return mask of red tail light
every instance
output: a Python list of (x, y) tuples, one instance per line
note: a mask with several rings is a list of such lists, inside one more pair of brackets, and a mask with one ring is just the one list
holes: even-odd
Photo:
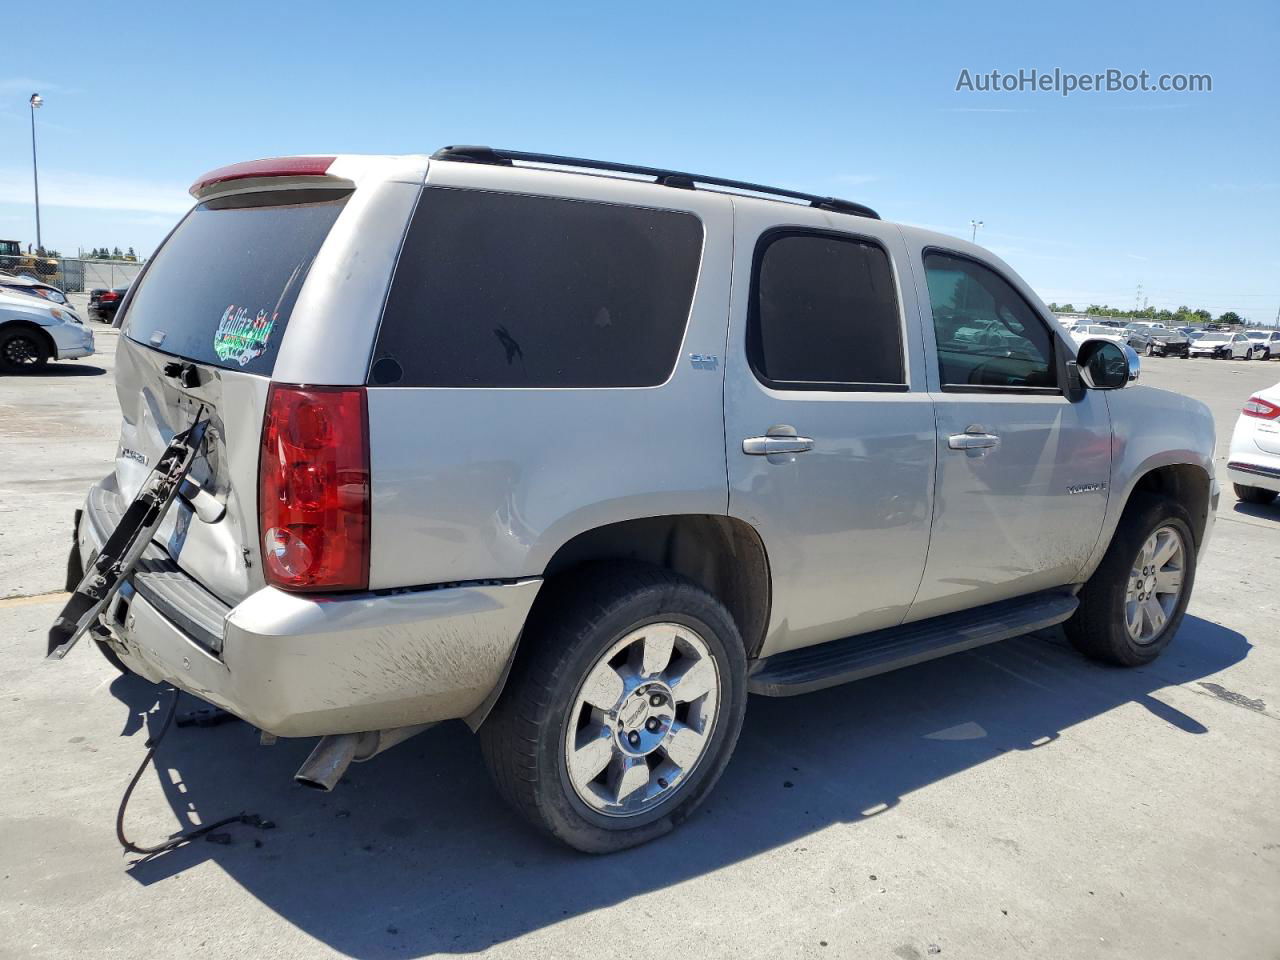
[(99, 302), (112, 302), (120, 299), (120, 295), (114, 291), (109, 291), (100, 295)]
[(1242, 412), (1246, 416), (1269, 420), (1280, 418), (1280, 405), (1276, 405), (1257, 396), (1252, 396), (1244, 405)]
[(259, 516), (266, 580), (272, 585), (290, 591), (367, 590), (369, 575), (370, 519), (370, 481), (367, 402), (363, 387), (305, 387), (273, 384), (269, 391), (260, 457)]

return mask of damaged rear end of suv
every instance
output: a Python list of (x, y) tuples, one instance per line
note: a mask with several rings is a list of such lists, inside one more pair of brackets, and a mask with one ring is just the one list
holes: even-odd
[[(119, 582), (97, 592), (87, 632), (113, 663), (152, 681), (171, 683), (278, 737), (327, 737), (299, 779), (330, 789), (351, 759), (364, 759), (435, 721), (472, 714), (498, 682), (538, 586), (536, 581), (465, 583), (412, 590), (413, 584), (371, 581), (370, 429), (365, 375), (392, 268), (422, 188), (427, 159), (300, 157), (236, 165), (209, 173), (191, 188), (197, 203), (167, 238), (124, 302), (116, 379), (123, 420), (114, 471), (92, 488), (77, 519), (75, 557), (85, 569), (119, 573)], [(156, 526), (135, 537), (137, 558), (97, 558), (162, 460), (199, 422), (201, 439)], [(70, 622), (55, 639), (65, 645)]]

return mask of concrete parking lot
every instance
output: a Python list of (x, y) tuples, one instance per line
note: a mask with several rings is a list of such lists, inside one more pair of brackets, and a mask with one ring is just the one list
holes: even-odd
[(174, 729), (142, 781), (125, 826), (131, 837), (154, 843), (182, 826), (248, 810), (276, 823), (274, 830), (229, 827), (226, 844), (201, 841), (135, 866), (112, 836), (117, 803), (157, 721), (157, 687), (118, 675), (86, 641), (58, 665), (42, 662), (45, 633), (59, 606), (73, 513), (89, 483), (110, 470), (118, 425), (112, 378), (116, 333), (96, 325), (100, 354), (32, 376), (0, 378), (0, 728), (9, 736), (0, 763), (0, 956), (410, 957), (488, 951), (498, 957), (722, 957), (1280, 957), (1280, 534), (1280, 508), (1240, 506), (1225, 478), (1226, 445), (1239, 408), (1251, 392), (1280, 380), (1280, 363), (1146, 359), (1142, 382), (1198, 396), (1215, 411), (1223, 499), (1183, 629), (1166, 655), (1149, 668), (1126, 671), (1086, 663), (1055, 630), (801, 698), (751, 701), (736, 758), (704, 808), (676, 835), (623, 855), (589, 859), (546, 842), (515, 821), (490, 790), (473, 738), (461, 725), (443, 725), (352, 771), (335, 794), (307, 793), (290, 781), (310, 742), (261, 746), (244, 723)]

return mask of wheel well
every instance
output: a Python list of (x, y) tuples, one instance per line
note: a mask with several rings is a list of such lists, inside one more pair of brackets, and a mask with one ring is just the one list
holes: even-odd
[(49, 333), (37, 324), (24, 321), (16, 320), (0, 325), (0, 337), (12, 330), (19, 329), (25, 330), (35, 333), (44, 344), (51, 359), (57, 360), (57, 350), (56, 345)]
[(1133, 489), (1125, 508), (1126, 513), (1133, 508), (1138, 494), (1150, 494), (1168, 497), (1181, 503), (1190, 515), (1192, 522), (1192, 532), (1198, 545), (1202, 540), (1208, 516), (1211, 485), (1208, 474), (1201, 467), (1191, 464), (1175, 464), (1154, 469), (1142, 476)]
[(624, 521), (589, 530), (571, 539), (556, 552), (543, 572), (546, 579), (570, 575), (573, 569), (589, 562), (610, 559), (629, 559), (665, 567), (685, 576), (718, 598), (726, 607), (739, 628), (748, 657), (754, 656), (762, 646), (770, 611), (771, 585), (767, 553), (756, 531), (746, 523), (731, 517), (710, 515), (671, 515)]

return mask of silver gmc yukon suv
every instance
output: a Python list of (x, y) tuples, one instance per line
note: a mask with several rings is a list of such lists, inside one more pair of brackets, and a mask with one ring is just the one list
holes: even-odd
[(788, 697), (1059, 624), (1083, 654), (1119, 665), (1147, 664), (1169, 644), (1180, 625), (1218, 502), (1211, 414), (1188, 397), (1135, 385), (1139, 358), (1119, 344), (1089, 340), (1078, 351), (1034, 292), (998, 257), (954, 237), (887, 222), (861, 204), (666, 170), (476, 147), (448, 147), (429, 157), (291, 157), (216, 169), (192, 186), (196, 204), (164, 242), (122, 304), (116, 372), (122, 423), (115, 471), (92, 488), (77, 523), (72, 579), (82, 601), (51, 633), (50, 649), (85, 631), (118, 667), (189, 692), (278, 737), (322, 737), (298, 779), (330, 789), (346, 768), (439, 721), (462, 718), (477, 734), (498, 790), (529, 821), (581, 851), (614, 851), (669, 832), (710, 792), (736, 745), (749, 693)]

